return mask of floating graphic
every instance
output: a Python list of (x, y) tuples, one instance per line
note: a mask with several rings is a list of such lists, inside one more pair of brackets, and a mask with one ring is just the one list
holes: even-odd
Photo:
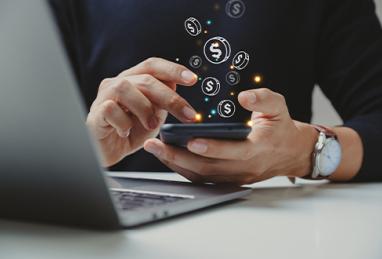
[(227, 2), (226, 7), (226, 13), (229, 17), (237, 19), (237, 18), (241, 18), (244, 14), (246, 10), (246, 7), (243, 1), (239, 0), (231, 0)]
[(246, 68), (249, 63), (249, 54), (244, 51), (240, 51), (235, 55), (233, 59), (232, 64), (237, 70), (242, 70)]
[(191, 17), (187, 19), (184, 24), (185, 28), (189, 35), (194, 36), (194, 37), (199, 35), (202, 31), (202, 27), (200, 23), (196, 18)]
[(230, 100), (222, 100), (218, 105), (218, 109), (217, 107), (218, 113), (219, 115), (224, 118), (229, 118), (233, 116), (236, 110), (234, 102)]
[(225, 62), (230, 58), (231, 54), (231, 47), (229, 43), (225, 38), (221, 37), (215, 37), (210, 39), (205, 43), (204, 48), (204, 54), (207, 60), (213, 64), (221, 64)]
[(203, 93), (208, 96), (214, 96), (218, 94), (220, 90), (221, 85), (219, 80), (213, 77), (207, 77), (207, 78), (203, 80), (201, 88)]
[[(219, 24), (218, 20), (214, 21), (212, 17), (205, 17), (203, 21), (193, 18), (197, 16), (187, 18), (184, 22), (184, 27), (188, 34), (196, 38), (194, 39), (198, 52), (191, 53), (191, 57), (188, 61), (190, 67), (194, 69), (198, 69), (198, 78), (199, 84), (203, 93), (200, 100), (209, 111), (202, 111), (195, 117), (196, 121), (201, 122), (205, 120), (214, 120), (233, 117), (240, 108), (235, 100), (240, 90), (237, 86), (248, 80), (247, 73), (241, 73), (241, 71), (249, 67), (249, 63), (253, 61), (253, 57), (249, 55), (249, 51), (239, 46), (230, 46), (234, 39), (221, 37), (224, 33), (216, 35), (209, 35), (218, 31), (222, 31)], [(213, 6), (215, 11), (223, 10), (230, 19), (233, 24), (236, 20), (244, 16), (247, 10), (244, 0), (225, 0), (225, 7), (217, 3)], [(249, 79), (252, 84), (259, 85), (263, 82), (263, 77), (258, 74), (251, 74)], [(198, 53), (203, 47), (203, 54)], [(241, 26), (240, 22), (235, 25)]]
[(234, 86), (238, 84), (239, 84), (240, 80), (240, 74), (238, 72), (234, 71), (231, 71), (226, 74), (226, 81), (229, 85)]
[(190, 66), (194, 68), (196, 68), (196, 69), (201, 67), (203, 62), (201, 57), (200, 57), (196, 55), (194, 56), (192, 56), (189, 61)]

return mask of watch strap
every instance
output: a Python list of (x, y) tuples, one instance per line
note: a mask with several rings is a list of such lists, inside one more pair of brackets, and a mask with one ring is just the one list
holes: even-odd
[(332, 130), (324, 126), (320, 125), (312, 124), (312, 127), (316, 129), (319, 133), (323, 133), (324, 134), (328, 137), (330, 138), (331, 137), (337, 138), (337, 134)]

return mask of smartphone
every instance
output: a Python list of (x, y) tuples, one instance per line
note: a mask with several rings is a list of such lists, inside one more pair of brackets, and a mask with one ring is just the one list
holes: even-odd
[(189, 141), (194, 138), (207, 138), (211, 139), (234, 140), (239, 141), (247, 139), (247, 138), (251, 131), (251, 127), (246, 124), (242, 123), (203, 123), (199, 124), (166, 124), (161, 127), (160, 133), (160, 137), (164, 143), (180, 147), (186, 147)]

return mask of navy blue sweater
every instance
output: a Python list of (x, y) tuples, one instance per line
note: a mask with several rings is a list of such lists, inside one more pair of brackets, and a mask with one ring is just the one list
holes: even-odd
[[(312, 92), (315, 85), (319, 86), (330, 100), (344, 121), (344, 126), (352, 128), (360, 134), (364, 147), (364, 159), (361, 171), (354, 181), (382, 181), (382, 172), (379, 162), (382, 156), (378, 150), (382, 147), (382, 30), (375, 12), (375, 6), (372, 0), (245, 0), (246, 12), (241, 19), (233, 19), (225, 14), (225, 1), (213, 0), (194, 1), (190, 0), (64, 0), (51, 0), (51, 5), (56, 16), (84, 98), (89, 108), (96, 96), (98, 87), (102, 79), (114, 76), (149, 57), (161, 57), (171, 60), (179, 59), (180, 63), (187, 65), (190, 57), (195, 54), (203, 55), (200, 45), (207, 37), (222, 36), (230, 40), (234, 52), (244, 48), (251, 54), (251, 63), (241, 74), (241, 83), (236, 91), (257, 87), (251, 80), (254, 74), (261, 74), (264, 78), (263, 86), (285, 95), (292, 119), (309, 122), (312, 115)], [(139, 151), (111, 169), (116, 170), (151, 171), (167, 171), (168, 169), (153, 157), (143, 151)], [(199, 86), (179, 92), (197, 109), (208, 110), (212, 104), (205, 103)], [(195, 39), (185, 32), (183, 24), (186, 19), (191, 16), (200, 20), (204, 29), (209, 31)], [(221, 77), (223, 72), (212, 68), (208, 71), (201, 69), (194, 71), (204, 76), (211, 73)], [(230, 120), (242, 121), (250, 116), (240, 108), (237, 114)], [(206, 20), (211, 20), (211, 24), (207, 26)], [(210, 121), (219, 120), (213, 117)], [(229, 92), (223, 92), (225, 97)]]

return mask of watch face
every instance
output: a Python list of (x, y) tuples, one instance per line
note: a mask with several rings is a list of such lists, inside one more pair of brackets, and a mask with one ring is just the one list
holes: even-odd
[(342, 152), (341, 147), (338, 141), (334, 139), (329, 139), (325, 145), (325, 146), (320, 155), (318, 165), (320, 173), (320, 175), (325, 177), (329, 176), (335, 172), (339, 165), (341, 161), (342, 156)]

